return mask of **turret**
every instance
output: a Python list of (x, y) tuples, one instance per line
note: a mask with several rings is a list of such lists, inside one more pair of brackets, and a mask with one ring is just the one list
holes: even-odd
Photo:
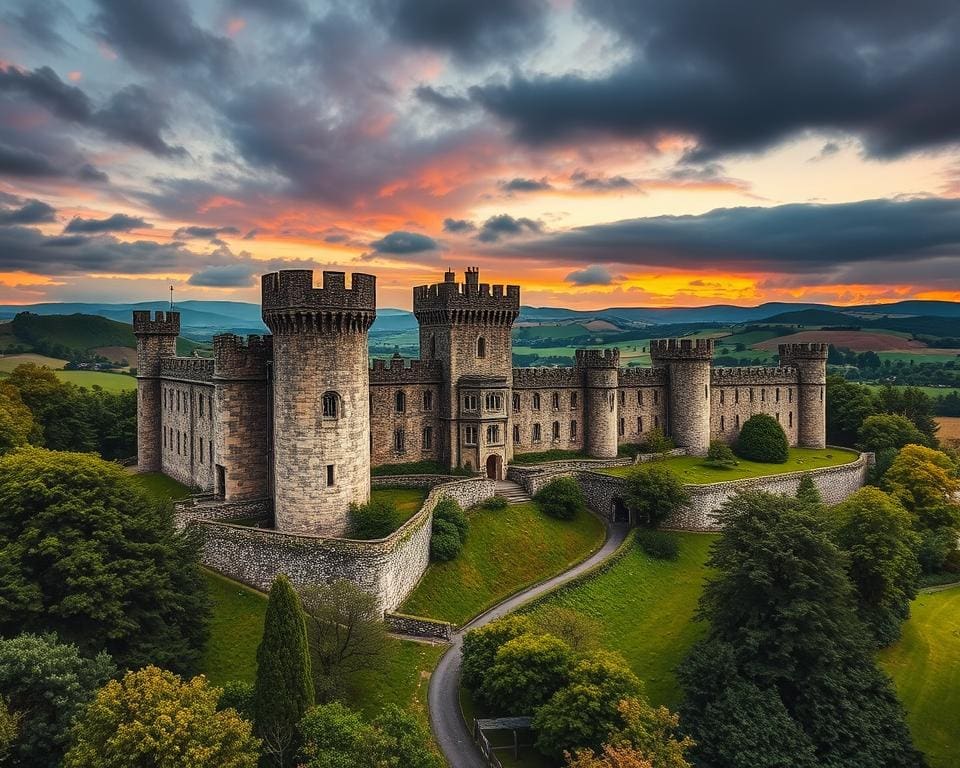
[(616, 458), (618, 451), (618, 413), (619, 349), (577, 349), (575, 353), (575, 366), (582, 378), (584, 390), (584, 449), (588, 456), (596, 458)]
[(796, 343), (779, 345), (780, 367), (790, 367), (796, 369), (798, 386), (797, 409), (798, 426), (797, 431), (797, 444), (802, 447), (821, 448), (825, 447), (825, 412), (826, 364), (828, 353), (828, 345), (824, 343)]
[(376, 316), (375, 276), (353, 273), (350, 288), (345, 287), (345, 273), (323, 271), (323, 286), (315, 289), (311, 270), (290, 270), (262, 276), (262, 317), (273, 334), (273, 393), (274, 503), (276, 529), (341, 537), (349, 532), (349, 505), (367, 503), (370, 492), (370, 458), (367, 333)]
[(133, 311), (133, 331), (137, 341), (137, 417), (138, 421), (137, 440), (137, 464), (139, 472), (155, 472), (161, 470), (162, 433), (161, 428), (161, 410), (162, 406), (160, 376), (161, 361), (165, 358), (176, 356), (176, 340), (180, 331), (180, 313), (173, 311), (157, 311), (153, 317), (149, 311)]
[(650, 346), (651, 359), (654, 367), (667, 367), (669, 376), (668, 421), (670, 435), (679, 447), (685, 448), (693, 455), (705, 455), (709, 447), (710, 437), (710, 396), (711, 362), (713, 354), (713, 339), (652, 339)]

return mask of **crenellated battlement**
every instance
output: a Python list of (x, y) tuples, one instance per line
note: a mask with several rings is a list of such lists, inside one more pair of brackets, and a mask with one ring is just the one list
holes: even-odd
[(714, 352), (714, 339), (708, 339), (677, 338), (672, 339), (655, 339), (650, 342), (650, 352), (652, 360), (656, 363), (660, 361), (683, 360), (711, 360)]
[(268, 367), (273, 357), (273, 336), (249, 335), (246, 340), (236, 334), (219, 334), (213, 338), (214, 347), (215, 373), (216, 378), (250, 378), (263, 379), (267, 377)]
[(539, 389), (577, 387), (582, 387), (581, 371), (572, 367), (536, 367), (532, 368), (513, 368), (513, 389)]
[(214, 360), (210, 358), (178, 357), (165, 357), (160, 362), (160, 374), (161, 378), (181, 379), (202, 382), (211, 382), (214, 371)]
[(619, 386), (623, 387), (640, 386), (665, 386), (668, 382), (668, 376), (665, 368), (649, 368), (633, 367), (631, 368), (621, 368), (619, 372)]
[(579, 368), (619, 368), (619, 363), (620, 351), (616, 348), (609, 349), (577, 349), (575, 352), (575, 366)]
[(442, 283), (414, 287), (414, 314), (420, 324), (436, 324), (450, 322), (476, 322), (488, 324), (512, 324), (520, 311), (520, 287), (515, 285), (492, 285), (479, 282), (479, 268), (467, 268), (464, 284), (457, 283), (454, 272), (447, 270)]
[(371, 386), (404, 383), (416, 384), (425, 383), (440, 383), (442, 379), (442, 367), (439, 361), (427, 361), (416, 359), (405, 359), (396, 355), (388, 361), (381, 359), (373, 359), (371, 364), (369, 380)]
[(734, 386), (740, 384), (783, 384), (788, 385), (797, 383), (797, 370), (792, 367), (723, 367), (711, 369), (711, 384), (715, 386)]
[(326, 271), (322, 272), (322, 287), (313, 287), (313, 270), (284, 270), (264, 275), (261, 282), (262, 302), (262, 315), (265, 323), (275, 333), (321, 332), (325, 333), (366, 331), (373, 322), (376, 314), (376, 279), (373, 275), (358, 273), (351, 274), (351, 287), (347, 289), (345, 272)]
[(816, 360), (826, 360), (828, 355), (829, 345), (825, 343), (807, 342), (806, 343), (778, 344), (778, 351), (780, 356), (781, 362), (797, 359)]
[(155, 312), (151, 318), (151, 311), (139, 311), (133, 311), (133, 331), (135, 335), (180, 335), (180, 313), (172, 310)]

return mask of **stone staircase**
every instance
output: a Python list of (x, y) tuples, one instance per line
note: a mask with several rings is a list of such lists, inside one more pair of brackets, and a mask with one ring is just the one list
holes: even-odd
[(512, 481), (504, 480), (497, 481), (495, 495), (506, 499), (510, 505), (529, 502), (532, 500), (522, 486)]

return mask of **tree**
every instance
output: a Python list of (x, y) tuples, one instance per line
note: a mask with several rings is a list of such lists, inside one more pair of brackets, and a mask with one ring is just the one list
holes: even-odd
[(51, 369), (31, 363), (25, 363), (17, 366), (6, 381), (18, 390), (23, 401), (31, 411), (42, 433), (42, 444), (51, 449), (88, 452), (97, 449), (96, 437), (85, 417), (86, 413), (80, 388), (59, 380)]
[(828, 376), (826, 388), (826, 430), (827, 442), (831, 444), (852, 447), (856, 442), (861, 424), (869, 416), (878, 410), (876, 399), (870, 390), (861, 385), (848, 382), (838, 376)]
[(535, 617), (538, 633), (549, 634), (562, 639), (571, 649), (575, 653), (583, 653), (594, 650), (598, 646), (601, 628), (597, 621), (575, 610), (559, 605), (552, 605), (536, 612)]
[(887, 413), (898, 414), (904, 416), (914, 423), (917, 428), (925, 437), (924, 444), (936, 445), (936, 433), (939, 427), (934, 417), (934, 405), (932, 399), (922, 390), (916, 387), (900, 387), (886, 386), (877, 395), (880, 410)]
[(157, 504), (120, 466), (89, 455), (24, 448), (0, 458), (0, 583), (0, 634), (53, 631), (89, 656), (105, 649), (122, 668), (157, 662), (177, 670), (193, 669), (205, 640), (209, 606), (205, 583), (199, 569), (199, 542), (188, 534), (175, 533), (169, 506)]
[(665, 454), (676, 448), (674, 441), (665, 435), (662, 429), (658, 427), (649, 431), (639, 444), (639, 449), (642, 454)]
[(770, 414), (758, 413), (751, 416), (743, 425), (739, 434), (736, 446), (737, 454), (745, 459), (767, 463), (785, 463), (789, 456), (789, 445), (785, 434), (779, 423)]
[(22, 634), (8, 639), (0, 639), (0, 689), (10, 710), (20, 714), (11, 724), (19, 727), (20, 736), (11, 748), (17, 765), (40, 768), (58, 763), (67, 746), (68, 732), (72, 719), (114, 673), (115, 669), (108, 655), (102, 652), (93, 658), (83, 658), (76, 646), (59, 642), (55, 635)]
[(538, 750), (547, 756), (560, 757), (566, 752), (584, 748), (599, 749), (612, 731), (624, 724), (619, 707), (621, 700), (640, 695), (641, 683), (619, 655), (604, 651), (595, 651), (576, 662), (571, 670), (568, 683), (555, 692), (546, 703), (536, 710), (532, 726), (537, 735), (536, 745)]
[(623, 727), (611, 735), (611, 742), (619, 744), (628, 744), (651, 758), (654, 768), (692, 768), (686, 759), (685, 754), (693, 745), (693, 741), (688, 737), (676, 738), (679, 727), (679, 716), (663, 706), (653, 708), (643, 696), (634, 696), (622, 700), (619, 705), (620, 716), (624, 722)]
[(347, 765), (356, 768), (377, 768), (378, 747), (374, 728), (364, 721), (361, 715), (336, 701), (313, 707), (307, 711), (298, 726), (303, 745), (301, 752), (303, 768), (340, 768)]
[(436, 504), (433, 513), (430, 548), (431, 559), (441, 562), (449, 561), (458, 557), (467, 538), (469, 526), (466, 516), (458, 503), (452, 498), (445, 496)]
[(510, 614), (486, 625), (468, 632), (464, 637), (462, 648), (461, 680), (474, 697), (486, 706), (490, 703), (483, 697), (483, 683), (496, 658), (497, 650), (508, 641), (532, 631), (532, 625), (529, 616), (518, 614)]
[(374, 669), (382, 665), (387, 641), (386, 629), (375, 598), (349, 581), (339, 580), (327, 585), (315, 585), (304, 588), (300, 594), (306, 620), (314, 688), (317, 700), (329, 701), (342, 691), (345, 676), (360, 669)]
[(899, 637), (901, 625), (909, 615), (910, 603), (918, 592), (920, 572), (917, 554), (921, 538), (911, 529), (911, 516), (897, 501), (879, 489), (867, 486), (861, 489), (831, 509), (828, 518), (833, 540), (847, 556), (847, 571), (856, 591), (858, 615), (871, 631), (880, 646), (887, 646)]
[(226, 682), (222, 687), (222, 692), (218, 704), (218, 710), (233, 709), (242, 717), (252, 722), (254, 718), (253, 699), (253, 684), (247, 681), (234, 680)]
[(351, 538), (363, 540), (368, 540), (384, 538), (397, 529), (403, 520), (396, 506), (392, 501), (382, 500), (372, 500), (362, 505), (351, 504), (349, 511), (351, 523)]
[(254, 685), (253, 702), (256, 735), (263, 741), (264, 752), (271, 764), (281, 768), (291, 765), (299, 746), (297, 728), (306, 711), (314, 704), (314, 695), (309, 648), (304, 613), (297, 595), (286, 576), (280, 575), (272, 583), (264, 619), (264, 633), (257, 651), (257, 671)]
[(656, 768), (646, 755), (630, 746), (612, 746), (608, 744), (604, 746), (598, 755), (592, 750), (579, 750), (574, 755), (566, 754), (566, 768)]
[(128, 672), (121, 681), (112, 680), (97, 693), (94, 700), (79, 717), (72, 730), (72, 744), (64, 760), (64, 768), (126, 768), (132, 764), (152, 766), (156, 768), (256, 768), (260, 743), (251, 735), (252, 725), (231, 709), (217, 711), (220, 690), (210, 685), (202, 675), (185, 682), (172, 673), (152, 666), (135, 672)]
[(954, 527), (958, 526), (958, 512), (954, 498), (960, 490), (960, 480), (957, 476), (957, 467), (947, 454), (920, 445), (907, 445), (901, 451), (883, 477), (883, 487), (916, 517), (916, 526), (921, 529), (927, 528)]
[(547, 483), (533, 497), (540, 507), (547, 515), (563, 520), (570, 520), (586, 511), (586, 500), (579, 484), (573, 477), (558, 477)]
[(0, 697), (0, 761), (5, 760), (10, 753), (11, 747), (19, 735), (22, 719), (22, 714), (11, 710), (6, 699)]
[(5, 453), (13, 448), (24, 445), (39, 438), (38, 430), (34, 422), (32, 412), (23, 402), (17, 389), (8, 383), (0, 381), (0, 454)]
[[(862, 768), (892, 765), (922, 765), (922, 757), (913, 749), (902, 708), (888, 679), (876, 666), (870, 634), (856, 615), (852, 589), (841, 553), (831, 541), (815, 513), (789, 497), (749, 491), (728, 500), (718, 514), (722, 532), (714, 544), (708, 562), (715, 574), (706, 582), (697, 616), (710, 622), (709, 631), (681, 667), (680, 676), (687, 697), (681, 715), (701, 751), (720, 753), (717, 740), (737, 731), (741, 709), (727, 705), (720, 720), (715, 699), (740, 678), (769, 699), (772, 693), (809, 741), (821, 768)], [(723, 679), (706, 684), (704, 659), (717, 663), (721, 652), (729, 653)], [(743, 691), (755, 701), (757, 693), (748, 687)], [(781, 766), (809, 765), (791, 760)]]
[(681, 480), (668, 468), (654, 462), (639, 465), (628, 474), (625, 480), (624, 494), (626, 503), (633, 513), (638, 523), (652, 528), (656, 527), (676, 513), (689, 501), (689, 495)]
[(705, 464), (715, 467), (722, 468), (727, 468), (735, 466), (738, 462), (735, 454), (728, 444), (720, 440), (711, 440), (706, 458)]
[(431, 735), (428, 728), (411, 712), (392, 704), (383, 708), (373, 721), (372, 725), (379, 736), (381, 764), (393, 768), (441, 768), (445, 763), (433, 747)]
[(890, 449), (898, 450), (909, 444), (924, 444), (927, 437), (905, 416), (884, 413), (871, 415), (864, 420), (858, 432), (858, 448), (863, 451), (879, 452)]
[(799, 482), (796, 494), (797, 499), (802, 505), (814, 508), (819, 508), (822, 504), (822, 497), (813, 479), (812, 475), (808, 474), (803, 474)]
[(563, 641), (550, 635), (540, 635), (526, 634), (508, 641), (497, 650), (493, 665), (486, 674), (482, 687), (484, 698), (502, 715), (530, 715), (552, 697), (568, 680), (573, 661), (572, 651)]

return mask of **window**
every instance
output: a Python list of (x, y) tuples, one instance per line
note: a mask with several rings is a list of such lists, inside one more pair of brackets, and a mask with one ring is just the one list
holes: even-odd
[(626, 403), (626, 392), (624, 391), (620, 391), (619, 395), (620, 401), (621, 406), (624, 406)]
[(181, 434), (178, 430), (176, 433), (176, 451), (179, 456), (180, 453), (180, 434)]
[(778, 404), (780, 401), (780, 389), (779, 387), (775, 389), (775, 400)]
[(724, 390), (720, 388), (719, 393), (719, 402), (720, 404), (724, 404)]
[(776, 415), (776, 419), (778, 423), (779, 423), (781, 419), (780, 417), (780, 413), (778, 412), (774, 415)]
[(202, 462), (203, 460), (203, 437), (199, 438), (198, 448), (199, 452), (199, 461)]
[(322, 395), (322, 417), (325, 419), (338, 419), (340, 415), (340, 400), (339, 395), (335, 392), (327, 392)]
[(176, 408), (178, 412), (181, 410), (181, 394), (179, 390), (177, 390), (176, 395)]
[(735, 414), (735, 426), (738, 431), (740, 427), (740, 418), (739, 414)]
[(725, 430), (725, 419), (724, 415), (720, 415), (720, 428), (721, 432)]
[(326, 485), (331, 486), (335, 485), (335, 478), (334, 465), (329, 463), (326, 467)]
[(765, 388), (761, 388), (761, 394), (760, 392), (761, 398), (761, 402), (765, 402)]
[(749, 398), (750, 402), (754, 402), (754, 389), (750, 387), (749, 392)]
[(659, 416), (655, 415), (654, 418), (654, 428), (659, 428), (660, 424), (659, 420)]
[(793, 392), (792, 388), (788, 388), (788, 402), (792, 403), (792, 399)]
[(432, 450), (432, 427), (425, 427), (422, 432), (422, 448), (425, 450)]
[(433, 395), (432, 391), (425, 391), (423, 394), (423, 411), (433, 411)]
[(788, 426), (791, 427), (793, 426), (792, 411), (788, 412)]
[(513, 412), (520, 412), (520, 395), (515, 392), (512, 396), (512, 408)]
[(405, 392), (401, 390), (396, 392), (395, 397), (395, 411), (398, 413), (404, 413), (406, 409), (406, 401)]
[(643, 417), (638, 415), (637, 420), (637, 432), (638, 434), (643, 432)]
[(739, 389), (735, 389), (735, 403), (739, 403), (740, 402)]
[(202, 418), (204, 417), (204, 398), (201, 394), (198, 399), (199, 413), (199, 417)]
[(394, 432), (394, 450), (398, 453), (405, 453), (405, 433), (403, 429), (396, 429)]
[(488, 411), (493, 411), (498, 412), (502, 410), (502, 396), (499, 394), (489, 393), (485, 395), (485, 406)]
[(560, 406), (560, 396), (558, 392), (554, 392), (552, 395), (552, 406), (554, 410), (559, 410)]
[(465, 445), (476, 445), (478, 441), (478, 428), (474, 425), (467, 425), (464, 429), (464, 441)]
[(167, 433), (166, 429), (162, 429), (163, 441), (163, 447), (167, 447), (168, 443), (167, 438)]
[(541, 425), (538, 423), (534, 423), (532, 431), (532, 439), (534, 443), (539, 443), (541, 440)]
[(431, 333), (429, 341), (429, 355), (431, 359), (436, 358), (436, 339), (435, 334)]
[(500, 430), (499, 425), (488, 425), (486, 432), (486, 438), (487, 444), (496, 444), (500, 442)]
[(659, 400), (659, 390), (654, 390), (653, 392), (653, 396), (654, 404), (658, 404)]
[(572, 410), (578, 407), (578, 396), (576, 392), (570, 393), (570, 406)]
[(479, 399), (478, 395), (474, 394), (469, 394), (464, 396), (464, 409), (468, 411), (475, 411), (479, 410)]
[(477, 340), (477, 358), (486, 358), (486, 351), (485, 338), (481, 336)]
[(208, 397), (208, 410), (209, 416), (212, 420), (213, 415), (212, 396), (213, 395), (209, 396)]
[(643, 391), (638, 389), (637, 394), (637, 401), (639, 406), (643, 406), (644, 404), (644, 398)]
[(577, 440), (577, 433), (578, 425), (576, 420), (570, 421), (570, 440)]
[(552, 436), (554, 440), (559, 440), (561, 436), (560, 423), (559, 421), (554, 421), (552, 425)]
[(610, 392), (608, 396), (608, 400), (609, 408), (611, 412), (615, 410), (616, 404), (616, 398), (614, 393)]
[(513, 444), (520, 444), (520, 429), (518, 425), (514, 425), (512, 429)]
[(538, 411), (540, 410), (541, 402), (540, 393), (534, 393), (533, 398), (533, 410)]
[(622, 437), (625, 433), (625, 419), (621, 417), (618, 423), (618, 435)]

